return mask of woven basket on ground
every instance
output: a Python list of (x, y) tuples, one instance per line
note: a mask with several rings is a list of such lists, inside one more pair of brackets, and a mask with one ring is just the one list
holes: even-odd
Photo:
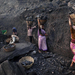
[(26, 57), (22, 57), (19, 61), (19, 63), (21, 63), (25, 61), (25, 60), (28, 61), (33, 62), (29, 65), (25, 65), (27, 66), (23, 65), (23, 68), (24, 66), (27, 70), (28, 69), (33, 65), (34, 61), (34, 59), (30, 56), (24, 56)]
[(75, 23), (75, 14), (71, 14), (70, 17), (73, 23)]
[(15, 50), (16, 46), (15, 44), (12, 44), (13, 46), (14, 47), (6, 48), (6, 45), (3, 46), (3, 48), (6, 52), (10, 52), (14, 50)]

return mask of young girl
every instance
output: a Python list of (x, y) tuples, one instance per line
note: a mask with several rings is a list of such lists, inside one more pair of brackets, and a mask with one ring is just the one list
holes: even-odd
[(27, 28), (28, 30), (28, 36), (31, 43), (32, 43), (32, 36), (33, 38), (32, 32), (35, 27), (36, 29), (36, 26), (32, 27), (31, 26), (30, 24)]

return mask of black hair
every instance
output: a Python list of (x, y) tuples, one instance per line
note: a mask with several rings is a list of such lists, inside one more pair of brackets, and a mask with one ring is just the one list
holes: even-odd
[(41, 29), (40, 27), (39, 30), (39, 34), (42, 34)]
[(13, 29), (13, 32), (17, 32), (17, 30), (15, 29)]
[(30, 26), (29, 24), (28, 29), (31, 29), (31, 25)]

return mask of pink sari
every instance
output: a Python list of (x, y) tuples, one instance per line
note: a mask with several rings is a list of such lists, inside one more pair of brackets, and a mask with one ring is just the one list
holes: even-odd
[(46, 51), (47, 49), (46, 38), (47, 37), (43, 36), (39, 35), (38, 43), (39, 49), (40, 50)]
[(75, 62), (75, 43), (70, 42), (70, 47), (74, 55), (72, 61)]
[(39, 33), (39, 29), (38, 32), (38, 44), (39, 50), (41, 50), (46, 51), (47, 49), (46, 39), (45, 34), (46, 33), (45, 30), (41, 29), (41, 31), (44, 36), (41, 36)]

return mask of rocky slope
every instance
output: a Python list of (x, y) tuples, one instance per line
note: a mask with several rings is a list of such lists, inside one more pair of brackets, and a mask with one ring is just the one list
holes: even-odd
[[(38, 14), (42, 14), (47, 16), (48, 18), (47, 23), (45, 25), (45, 29), (48, 35), (47, 39), (47, 43), (48, 45), (49, 51), (51, 51), (55, 53), (57, 53), (66, 57), (67, 55), (67, 57), (71, 57), (71, 59), (73, 55), (71, 51), (69, 46), (70, 42), (70, 29), (68, 23), (68, 17), (69, 13), (71, 13), (75, 12), (75, 6), (74, 8), (75, 4), (74, 5), (75, 1), (73, 0), (69, 1), (71, 0), (14, 0), (16, 1), (12, 0), (13, 1), (9, 0), (4, 0), (0, 1), (0, 30), (6, 29), (8, 31), (7, 34), (12, 34), (12, 27), (16, 26), (15, 27), (17, 28), (19, 37), (20, 37), (20, 42), (28, 41), (27, 32), (27, 30), (26, 17), (31, 16), (32, 16), (34, 21), (33, 26), (38, 24), (37, 23), (36, 17)], [(33, 43), (37, 44), (37, 32), (38, 26), (33, 32)]]

